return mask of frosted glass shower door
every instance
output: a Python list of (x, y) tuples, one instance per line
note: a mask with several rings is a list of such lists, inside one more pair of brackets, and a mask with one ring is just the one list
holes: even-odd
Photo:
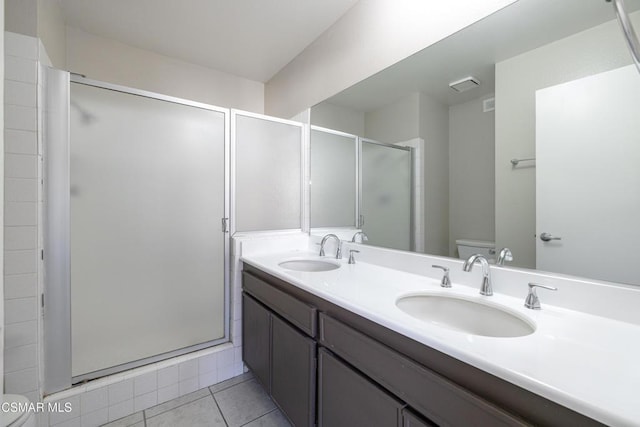
[(356, 226), (357, 182), (356, 178), (357, 168), (357, 136), (312, 126), (310, 144), (310, 179), (311, 183), (310, 198), (311, 203), (310, 224), (311, 228), (322, 227), (352, 227)]
[(412, 250), (412, 223), (411, 219), (412, 197), (412, 161), (410, 148), (393, 146), (362, 139), (361, 144), (361, 211), (363, 222), (361, 227), (368, 236), (368, 244), (402, 250)]
[(225, 113), (205, 106), (133, 94), (72, 82), (70, 119), (71, 245), (71, 315), (72, 375), (75, 381), (119, 370), (149, 361), (208, 345), (225, 338), (225, 238), (220, 223), (225, 214)]

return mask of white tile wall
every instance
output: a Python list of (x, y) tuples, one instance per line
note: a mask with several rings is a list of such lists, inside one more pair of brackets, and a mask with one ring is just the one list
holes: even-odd
[(26, 82), (6, 80), (4, 88), (5, 89), (4, 96), (5, 104), (10, 105), (15, 105), (36, 108), (36, 86), (30, 82)]
[(9, 348), (5, 353), (4, 364), (4, 372), (7, 373), (23, 371), (23, 370), (31, 368), (37, 364), (37, 349), (35, 344), (31, 344), (29, 345)]
[[(25, 35), (9, 32), (5, 32), (5, 56), (13, 56), (25, 59), (36, 61), (38, 57), (38, 40), (33, 37), (23, 36)], [(33, 82), (35, 84), (35, 78)]]
[(147, 409), (158, 404), (157, 394), (157, 390), (141, 395), (134, 397), (134, 413), (142, 410)]
[[(23, 82), (35, 84), (37, 80), (37, 64), (35, 59), (31, 59), (18, 56), (12, 56), (7, 53), (5, 60), (5, 79), (11, 81)], [(6, 39), (4, 43), (10, 43)]]
[(5, 203), (10, 202), (37, 202), (38, 198), (38, 180), (34, 178), (28, 179), (6, 178), (5, 181)]
[(37, 226), (37, 202), (5, 202), (5, 226)]
[(5, 129), (25, 130), (35, 132), (37, 129), (37, 112), (35, 107), (26, 106), (9, 104), (5, 103)]
[(165, 402), (176, 398), (180, 396), (178, 383), (175, 383), (164, 387), (158, 388), (158, 403)]
[(175, 366), (170, 366), (165, 368), (159, 369), (157, 375), (158, 375), (157, 384), (159, 390), (167, 387), (177, 385), (179, 377), (179, 370), (177, 365), (173, 365)]
[(37, 272), (37, 254), (35, 250), (14, 250), (12, 251), (5, 251), (5, 281), (8, 276), (16, 274), (35, 273)]
[(34, 272), (29, 274), (20, 274), (8, 276), (4, 283), (5, 299), (9, 300), (9, 299), (33, 297), (37, 296), (35, 287), (37, 283), (37, 276)]
[(37, 66), (38, 44), (37, 39), (12, 33), (5, 33), (5, 95), (4, 99), (5, 141), (5, 199), (4, 203), (5, 215), (4, 241), (5, 247), (5, 346), (5, 392), (23, 394), (34, 400), (39, 398), (38, 357), (38, 211), (38, 187), (37, 108)]
[(6, 343), (11, 343), (13, 348), (14, 347), (37, 343), (37, 321), (34, 320), (25, 322), (10, 324), (6, 324), (5, 329), (5, 351), (7, 350)]
[(4, 134), (6, 142), (5, 145), (5, 152), (10, 153), (36, 155), (37, 153), (37, 136), (36, 132), (12, 129), (7, 129)]

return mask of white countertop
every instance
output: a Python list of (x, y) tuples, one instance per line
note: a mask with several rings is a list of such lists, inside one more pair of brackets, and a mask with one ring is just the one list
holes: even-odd
[[(489, 297), (479, 296), (478, 289), (453, 283), (453, 289), (440, 288), (438, 280), (358, 261), (356, 265), (348, 265), (344, 258), (339, 269), (325, 272), (304, 272), (285, 270), (277, 265), (284, 260), (299, 258), (319, 258), (315, 255), (301, 250), (268, 254), (243, 256), (242, 261), (259, 268), (298, 287), (399, 333), (578, 412), (611, 426), (640, 426), (640, 326), (544, 304), (544, 290), (539, 293), (543, 310), (530, 310), (523, 307), (524, 298), (520, 299), (495, 293)], [(434, 291), (483, 299), (505, 306), (534, 322), (537, 328), (533, 334), (521, 337), (499, 338), (478, 336), (452, 330), (414, 318), (396, 307), (395, 302), (400, 296), (421, 291)]]

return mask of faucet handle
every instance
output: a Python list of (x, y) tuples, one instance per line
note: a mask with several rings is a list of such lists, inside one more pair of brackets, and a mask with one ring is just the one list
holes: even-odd
[(524, 304), (525, 307), (530, 309), (539, 310), (541, 309), (540, 301), (536, 293), (536, 288), (540, 287), (549, 290), (557, 291), (558, 289), (555, 287), (534, 283), (528, 283), (529, 291)]
[(358, 250), (351, 249), (349, 252), (349, 257), (348, 264), (355, 264), (356, 262), (355, 258), (354, 253), (360, 253), (360, 251)]
[(343, 241), (339, 239), (338, 238), (336, 254), (335, 258), (338, 259), (342, 259), (342, 253)]
[(353, 236), (351, 242), (354, 243), (358, 243), (357, 241), (357, 237), (360, 236), (360, 243), (364, 243), (364, 242), (368, 241), (368, 237), (365, 232), (361, 231), (357, 231)]
[(432, 265), (433, 268), (437, 268), (442, 269), (444, 273), (441, 282), (440, 286), (446, 288), (451, 288), (452, 286), (449, 275), (449, 269), (450, 268), (439, 265)]
[(513, 261), (513, 255), (510, 249), (506, 247), (502, 248), (497, 259), (496, 264), (499, 265), (504, 265), (505, 260), (509, 262)]

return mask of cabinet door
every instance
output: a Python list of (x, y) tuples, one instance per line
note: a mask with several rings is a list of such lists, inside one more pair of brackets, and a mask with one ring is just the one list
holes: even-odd
[(423, 419), (411, 411), (406, 408), (403, 411), (403, 422), (402, 427), (434, 427), (437, 425)]
[(271, 395), (292, 423), (296, 426), (313, 426), (315, 422), (316, 361), (316, 342), (299, 332), (277, 316), (272, 315), (272, 372)]
[(373, 383), (344, 363), (340, 361), (329, 352), (323, 348), (318, 351), (319, 363), (319, 380), (318, 423), (319, 427), (351, 427), (356, 426), (383, 427), (401, 426), (401, 411), (404, 405)]
[(244, 362), (252, 371), (268, 392), (271, 386), (270, 364), (271, 318), (270, 312), (252, 298), (243, 293), (242, 298), (242, 313), (243, 319), (242, 326), (243, 342), (242, 353)]

